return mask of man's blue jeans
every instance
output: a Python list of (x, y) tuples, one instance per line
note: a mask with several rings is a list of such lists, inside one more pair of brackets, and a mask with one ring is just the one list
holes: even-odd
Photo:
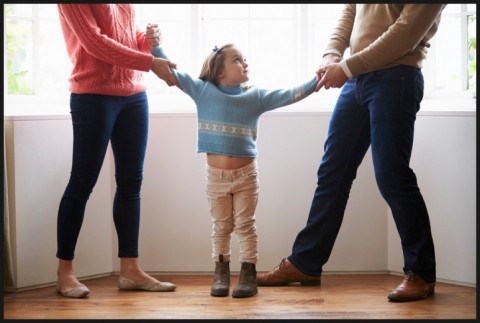
[(331, 118), (323, 155), (318, 171), (318, 180), (306, 226), (297, 234), (289, 260), (305, 274), (316, 276), (321, 275), (323, 265), (328, 261), (341, 225), (352, 184), (357, 174), (357, 170), (370, 146), (377, 185), (382, 196), (390, 207), (401, 241), (404, 259), (404, 271), (411, 270), (428, 282), (434, 282), (436, 278), (436, 270), (435, 255), (429, 217), (425, 203), (417, 183), (416, 175), (409, 166), (414, 137), (414, 125), (423, 95), (424, 86), (422, 71), (417, 68), (402, 65), (391, 68), (363, 74), (351, 79), (343, 86)]
[(138, 246), (140, 215), (140, 191), (143, 178), (143, 170), (148, 134), (149, 111), (146, 92), (126, 97), (92, 94), (71, 94), (70, 101), (71, 114), (73, 129), (73, 149), (72, 166), (70, 178), (60, 203), (57, 222), (57, 257), (64, 260), (72, 260), (83, 220), (87, 201), (96, 183), (103, 163), (109, 142), (111, 143), (115, 164), (116, 190), (113, 205), (113, 216), (118, 238), (119, 257), (138, 257)]

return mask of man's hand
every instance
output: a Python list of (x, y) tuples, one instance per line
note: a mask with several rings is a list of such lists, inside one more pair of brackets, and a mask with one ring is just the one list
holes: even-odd
[[(325, 73), (332, 68), (327, 68), (327, 66), (340, 62), (342, 58), (339, 55), (331, 53), (330, 54), (326, 54), (323, 58), (323, 62), (317, 70), (316, 73), (318, 77), (319, 82), (318, 82), (316, 87), (315, 92), (317, 92), (323, 87), (325, 87), (325, 89), (329, 89), (331, 87), (335, 87), (332, 82), (334, 81), (330, 79), (324, 79)], [(340, 64), (336, 64), (337, 65), (341, 70)], [(330, 78), (332, 73), (329, 73)], [(339, 84), (338, 81), (335, 83)], [(343, 84), (339, 86), (340, 88)], [(347, 81), (345, 79), (345, 81), (343, 83)]]
[(315, 92), (317, 92), (323, 87), (328, 90), (330, 88), (339, 88), (343, 86), (348, 79), (347, 75), (346, 75), (341, 66), (340, 63), (332, 63), (327, 65), (320, 67), (317, 72), (318, 75), (321, 75), (320, 81), (316, 84)]

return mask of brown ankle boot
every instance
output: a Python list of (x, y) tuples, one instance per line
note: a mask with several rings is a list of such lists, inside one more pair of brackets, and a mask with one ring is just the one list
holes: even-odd
[(211, 296), (215, 296), (219, 297), (228, 296), (229, 292), (230, 280), (230, 275), (229, 262), (223, 262), (223, 255), (220, 255), (220, 261), (215, 263), (215, 270), (213, 283), (211, 289), (211, 293), (210, 291)]
[(256, 271), (255, 264), (243, 262), (242, 264), (239, 279), (237, 286), (233, 289), (232, 297), (237, 298), (241, 298), (250, 297), (256, 295), (258, 290), (257, 286), (256, 275)]

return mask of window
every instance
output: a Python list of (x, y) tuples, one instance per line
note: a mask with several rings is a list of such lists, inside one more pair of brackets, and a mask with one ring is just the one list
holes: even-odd
[(67, 90), (68, 86), (65, 72), (70, 70), (71, 65), (64, 45), (62, 32), (59, 24), (57, 8), (55, 4), (34, 5), (30, 4), (4, 4), (5, 29), (4, 30), (6, 42), (6, 69), (8, 77), (6, 93), (10, 95), (25, 95), (48, 96)]
[(439, 95), (451, 95), (454, 93), (460, 93), (464, 91), (476, 95), (476, 4), (448, 4), (445, 8), (442, 14), (442, 19), (437, 33), (433, 39), (431, 48), (425, 61), (425, 68), (428, 78), (425, 83), (426, 89), (430, 96)]
[[(284, 87), (297, 84), (309, 78), (321, 62), (321, 53), (344, 5), (342, 4), (136, 4), (137, 23), (141, 28), (148, 23), (159, 23), (166, 52), (179, 68), (188, 71), (194, 75), (198, 75), (203, 60), (212, 48), (230, 42), (237, 44), (242, 50), (250, 66), (252, 83), (267, 87)], [(56, 4), (4, 4), (4, 71), (4, 91), (8, 99), (21, 103), (35, 97), (35, 102), (61, 102), (65, 108), (68, 98), (68, 78), (71, 68), (62, 35)], [(474, 100), (476, 96), (476, 4), (448, 4), (444, 11), (439, 29), (432, 41), (423, 70), (426, 79), (425, 100), (446, 96)], [(145, 73), (149, 93), (152, 97), (170, 94), (181, 96), (178, 89), (169, 87), (152, 73)], [(339, 91), (333, 89), (322, 92), (322, 98), (336, 98)], [(332, 109), (331, 104), (323, 104), (321, 109)], [(8, 109), (16, 109), (9, 105)]]

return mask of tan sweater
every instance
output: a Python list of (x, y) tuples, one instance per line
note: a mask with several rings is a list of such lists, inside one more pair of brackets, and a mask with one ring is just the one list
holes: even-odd
[(136, 27), (134, 7), (130, 4), (58, 4), (58, 11), (68, 53), (73, 64), (73, 68), (69, 79), (70, 83), (69, 89), (73, 93), (90, 93), (121, 96), (126, 96), (136, 94), (146, 90), (143, 78), (143, 72), (150, 71), (154, 58), (150, 51), (150, 46), (146, 40), (145, 33)]
[(346, 4), (336, 27), (331, 37), (324, 54), (333, 53), (343, 56), (346, 49), (350, 48), (351, 56), (342, 61), (342, 67), (349, 77), (402, 64), (421, 68), (429, 47), (429, 41), (434, 35), (438, 28), (442, 11), (446, 4), (412, 4), (393, 3), (389, 4)]

